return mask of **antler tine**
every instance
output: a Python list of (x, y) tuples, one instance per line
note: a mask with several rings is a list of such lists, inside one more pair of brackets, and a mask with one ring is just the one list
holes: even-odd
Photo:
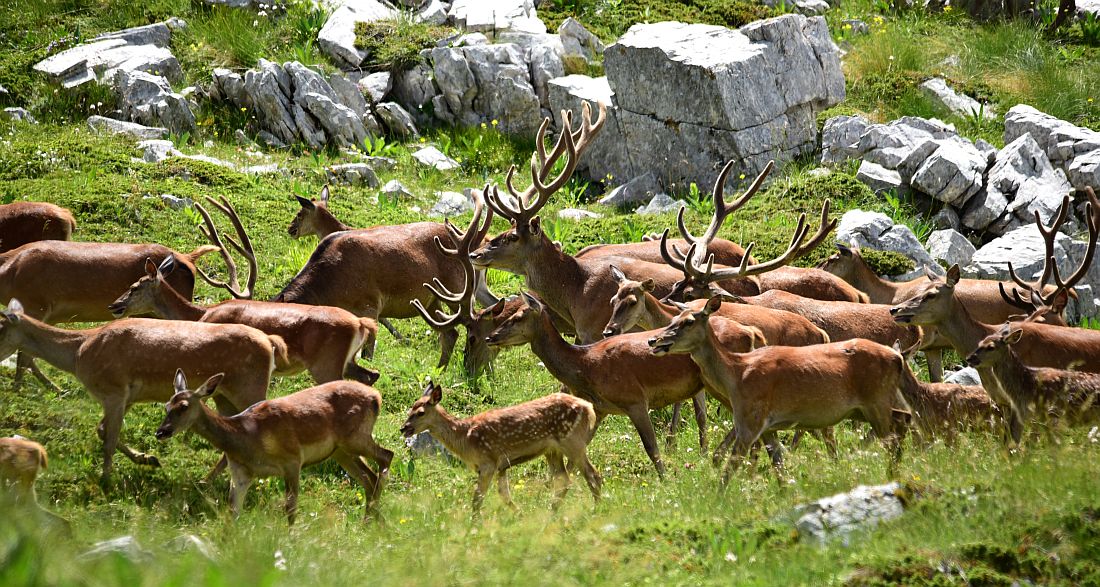
[(540, 167), (533, 158), (531, 163), (532, 175), (532, 186), (537, 193), (535, 201), (529, 206), (524, 206), (524, 213), (529, 220), (548, 200), (551, 195), (561, 189), (572, 176), (577, 165), (578, 153), (571, 131), (567, 126), (562, 132), (562, 139), (564, 143), (564, 151), (567, 156), (565, 167), (557, 177), (548, 184), (544, 183), (547, 176), (554, 164), (561, 156), (556, 149), (552, 155), (558, 155)]
[[(745, 205), (759, 190), (774, 167), (774, 160), (770, 161), (754, 180), (747, 190), (731, 204), (725, 204), (724, 195), (724, 187), (737, 160), (729, 160), (720, 172), (712, 190), (712, 196), (714, 203), (714, 212), (710, 223), (700, 240), (703, 245), (701, 251), (705, 254), (724, 222), (731, 214)], [(685, 229), (680, 228), (686, 240), (693, 241)]]
[(1093, 205), (1090, 201), (1086, 206), (1086, 222), (1089, 232), (1089, 238), (1085, 254), (1079, 267), (1064, 281), (1062, 280), (1054, 257), (1050, 257), (1046, 260), (1052, 268), (1052, 272), (1057, 288), (1050, 296), (1042, 296), (1041, 289), (1036, 292), (1046, 305), (1052, 305), (1057, 297), (1077, 284), (1090, 271), (1097, 244), (1098, 232), (1098, 220), (1094, 215)]
[(828, 216), (831, 206), (831, 200), (827, 199), (823, 204), (819, 226), (817, 233), (800, 246), (794, 258), (799, 258), (811, 252), (822, 244), (822, 243), (837, 225), (837, 219), (829, 220)]
[[(492, 192), (493, 198), (499, 195), (497, 188), (487, 183), (482, 193), (482, 198), (485, 203), (485, 216), (480, 227), (472, 223), (472, 227), (476, 228), (475, 237), (470, 241), (472, 245), (479, 245), (484, 239), (490, 230), (494, 212), (493, 207), (488, 205), (488, 201)], [(475, 217), (480, 216), (476, 212)]]
[(463, 231), (450, 222), (450, 219), (445, 219), (444, 224), (447, 229), (450, 236), (456, 241), (461, 240), (463, 236)]
[(1054, 239), (1057, 232), (1067, 218), (1070, 206), (1070, 199), (1068, 195), (1065, 195), (1057, 213), (1050, 226), (1044, 226), (1040, 214), (1038, 210), (1034, 211), (1035, 222), (1044, 240), (1045, 251), (1044, 260), (1044, 266), (1040, 277), (1035, 286), (1029, 286), (1030, 288), (1040, 292), (1051, 277), (1052, 266), (1045, 261), (1054, 255)]
[[(453, 249), (448, 248), (443, 244), (442, 240), (439, 236), (435, 236), (433, 240), (436, 246), (440, 251), (442, 253), (447, 256), (456, 257), (460, 256), (460, 246)], [(453, 234), (452, 237), (453, 240)]]
[(1012, 296), (1009, 296), (1004, 286), (1003, 282), (999, 282), (998, 287), (1003, 300), (1010, 305), (1026, 311), (1031, 311), (1034, 309), (1034, 305), (1023, 300), (1020, 295), (1020, 290), (1013, 288), (1012, 292)]
[(706, 281), (711, 282), (745, 277), (764, 273), (785, 265), (797, 257), (800, 251), (800, 246), (805, 241), (809, 228), (806, 222), (806, 216), (803, 212), (800, 217), (795, 231), (787, 250), (780, 256), (770, 261), (753, 265), (748, 265), (748, 253), (754, 245), (752, 242), (746, 250), (746, 254), (739, 267), (715, 270), (706, 276)]
[[(485, 193), (486, 202), (490, 208), (499, 215), (503, 217), (514, 221), (522, 215), (522, 211), (500, 197), (499, 191), (494, 190), (491, 194)], [(518, 206), (521, 196), (515, 189), (512, 181), (516, 168), (513, 164), (507, 172), (505, 181), (507, 189), (513, 196), (516, 200)]]
[(418, 299), (413, 299), (412, 304), (418, 311), (427, 323), (435, 329), (442, 330), (451, 328), (458, 320), (461, 312), (450, 315), (445, 314), (437, 309), (436, 313), (443, 318), (441, 320), (433, 317)]
[(674, 268), (685, 272), (686, 258), (673, 247), (672, 250), (676, 250), (677, 256), (673, 256), (670, 250), (670, 246), (668, 242), (668, 236), (670, 231), (667, 227), (663, 232), (660, 239), (660, 252), (662, 257), (666, 263)]
[(467, 292), (461, 292), (457, 293), (453, 292), (448, 288), (437, 278), (433, 278), (432, 283), (424, 283), (423, 285), (433, 293), (439, 299), (452, 303), (459, 303)]
[[(201, 278), (214, 287), (225, 289), (233, 296), (240, 299), (251, 299), (258, 274), (257, 264), (253, 245), (236, 211), (224, 196), (220, 196), (220, 202), (206, 196), (206, 201), (227, 216), (234, 227), (240, 242), (230, 237), (225, 237), (224, 241), (210, 215), (202, 204), (196, 202), (194, 206), (203, 219), (204, 225), (199, 227), (200, 232), (213, 244), (217, 246), (226, 264), (227, 280), (217, 280), (201, 269), (196, 268)], [(236, 251), (247, 259), (249, 266), (249, 275), (246, 288), (242, 290), (239, 285), (237, 265), (225, 245), (225, 240)]]

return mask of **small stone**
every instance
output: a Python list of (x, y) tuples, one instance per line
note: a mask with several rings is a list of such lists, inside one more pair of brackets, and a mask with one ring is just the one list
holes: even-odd
[(566, 208), (558, 211), (557, 216), (561, 219), (580, 221), (588, 219), (598, 219), (603, 217), (603, 215), (599, 213), (587, 210), (574, 208)]
[(615, 187), (605, 196), (598, 201), (599, 204), (609, 206), (624, 206), (644, 202), (649, 202), (662, 191), (655, 175), (651, 172), (634, 178), (622, 185)]
[(661, 214), (675, 211), (687, 204), (682, 200), (674, 200), (668, 195), (663, 193), (659, 193), (652, 198), (650, 202), (636, 210), (636, 214), (647, 215)]
[(165, 193), (166, 194), (154, 195), (146, 195), (142, 197), (145, 199), (159, 199), (165, 203), (170, 208), (174, 210), (180, 210), (191, 207), (194, 202), (189, 198), (183, 198)]
[(381, 192), (384, 195), (392, 199), (407, 198), (412, 198), (413, 194), (400, 182), (397, 180), (391, 180), (382, 187)]
[(138, 143), (138, 149), (143, 150), (143, 161), (150, 163), (156, 163), (164, 160), (170, 157), (183, 155), (175, 147), (172, 141), (164, 139), (152, 139), (142, 141)]
[(377, 187), (381, 184), (374, 170), (367, 163), (348, 163), (331, 166), (328, 170), (328, 174), (331, 181), (352, 185), (365, 185), (369, 187)]
[(845, 19), (841, 21), (841, 25), (850, 35), (861, 35), (870, 33), (870, 27), (865, 21), (858, 19)]
[(437, 192), (439, 198), (429, 211), (428, 215), (434, 217), (451, 217), (458, 216), (466, 212), (473, 210), (473, 203), (470, 197), (462, 193), (456, 192), (449, 191), (445, 192)]
[(193, 552), (198, 554), (210, 561), (216, 560), (216, 552), (213, 546), (205, 540), (193, 534), (181, 534), (167, 543), (164, 547), (180, 554)]
[(944, 206), (941, 210), (934, 215), (931, 220), (934, 228), (938, 230), (949, 229), (958, 230), (960, 226), (960, 219), (958, 214), (954, 209), (949, 206)]
[(119, 555), (135, 563), (147, 563), (153, 559), (153, 554), (141, 546), (133, 536), (128, 535), (94, 544), (92, 548), (79, 555), (78, 560), (92, 560), (115, 554)]
[(435, 168), (440, 171), (447, 171), (460, 168), (460, 164), (456, 161), (448, 157), (437, 148), (433, 146), (427, 146), (420, 149), (412, 154), (413, 158), (422, 165)]
[(376, 104), (375, 111), (391, 135), (403, 138), (420, 136), (410, 114), (398, 104), (391, 102)]
[(371, 104), (377, 104), (383, 100), (393, 87), (393, 80), (391, 72), (377, 72), (364, 77), (357, 82), (357, 86), (362, 93), (368, 100)]
[(0, 119), (14, 121), (24, 121), (31, 124), (37, 124), (36, 120), (26, 109), (19, 107), (8, 107), (3, 109), (2, 115), (0, 115)]
[(856, 177), (877, 194), (892, 193), (896, 196), (904, 195), (909, 193), (909, 186), (902, 179), (898, 171), (892, 170), (867, 160), (863, 160), (860, 165)]
[(953, 384), (978, 386), (982, 385), (980, 376), (977, 370), (972, 367), (965, 367), (952, 373), (945, 373), (944, 382)]
[(93, 115), (88, 118), (88, 123), (89, 127), (96, 131), (114, 134), (122, 134), (138, 140), (151, 139), (159, 139), (167, 137), (169, 132), (166, 128), (156, 127), (150, 127), (139, 124)]
[(937, 77), (926, 81), (919, 86), (922, 92), (938, 105), (955, 114), (966, 117), (979, 115), (986, 120), (995, 120), (999, 117), (991, 107), (982, 104), (970, 97), (957, 92), (947, 84), (946, 80)]
[(814, 16), (823, 14), (830, 9), (829, 3), (824, 0), (795, 0), (795, 7), (799, 13), (809, 16)]

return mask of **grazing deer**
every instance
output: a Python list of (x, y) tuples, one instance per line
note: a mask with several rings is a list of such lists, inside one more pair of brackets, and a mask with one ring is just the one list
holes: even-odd
[(949, 444), (954, 442), (959, 428), (966, 427), (988, 426), (1002, 417), (1001, 413), (982, 386), (936, 382), (930, 383), (918, 381), (917, 393), (920, 398), (920, 415), (924, 420), (927, 428), (939, 434), (943, 434)]
[(322, 189), (319, 199), (307, 199), (300, 196), (294, 196), (300, 205), (300, 209), (288, 227), (288, 233), (293, 239), (298, 239), (313, 235), (321, 239), (335, 232), (355, 230), (336, 218), (328, 208), (328, 202), (330, 195), (329, 185), (325, 185)]
[[(513, 185), (514, 168), (508, 172), (506, 185), (513, 198), (502, 198), (494, 189), (486, 194), (487, 202), (495, 213), (511, 221), (511, 229), (495, 237), (470, 255), (474, 266), (495, 268), (522, 275), (529, 289), (534, 292), (575, 332), (580, 343), (598, 341), (611, 314), (609, 306), (591, 300), (609, 300), (618, 288), (609, 271), (612, 263), (633, 279), (653, 278), (658, 295), (668, 293), (680, 274), (663, 264), (623, 257), (603, 256), (575, 258), (564, 253), (542, 232), (540, 219), (536, 214), (548, 201), (549, 197), (563, 186), (575, 170), (577, 159), (606, 121), (606, 107), (600, 104), (600, 117), (593, 124), (590, 107), (585, 103), (580, 130), (573, 132), (570, 113), (563, 112), (562, 131), (552, 151), (548, 154), (541, 138), (550, 121), (544, 118), (531, 162), (532, 185), (521, 193)], [(757, 287), (750, 279), (724, 284), (745, 293), (756, 293)], [(565, 162), (562, 171), (550, 181), (549, 174), (564, 156)]]
[[(249, 276), (246, 288), (239, 287), (236, 265), (230, 256), (225, 254), (229, 277), (220, 284), (236, 298), (210, 307), (197, 306), (174, 290), (167, 281), (177, 267), (173, 258), (168, 256), (158, 267), (148, 259), (145, 266), (145, 274), (108, 307), (114, 317), (144, 316), (211, 323), (243, 324), (282, 338), (286, 341), (289, 363), (276, 365), (276, 374), (288, 375), (308, 370), (316, 383), (323, 383), (347, 377), (370, 385), (379, 377), (377, 372), (361, 367), (354, 362), (355, 354), (363, 347), (373, 348), (378, 326), (371, 318), (361, 318), (340, 308), (297, 304), (256, 301), (250, 299), (257, 277), (257, 264), (254, 250), (242, 226), (238, 231), (239, 242), (230, 240), (234, 247), (243, 253), (249, 264)], [(202, 205), (196, 204), (206, 222), (205, 233), (218, 243), (223, 241)], [(239, 217), (223, 198), (222, 203), (210, 202), (230, 216), (235, 226), (240, 227)]]
[[(999, 392), (1007, 396), (1013, 424), (1014, 440), (1019, 443), (1023, 428), (1033, 409), (1044, 415), (1049, 414), (1059, 419), (1065, 418), (1070, 425), (1080, 425), (1100, 421), (1100, 373), (1081, 372), (1068, 369), (1027, 366), (1014, 348), (1028, 336), (1023, 326), (1040, 317), (1045, 309), (1040, 309), (1023, 322), (1007, 323), (982, 340), (974, 351), (967, 358), (967, 363), (975, 368), (988, 369)], [(983, 385), (990, 386), (983, 377)]]
[(602, 479), (587, 457), (587, 447), (598, 425), (598, 417), (590, 402), (566, 394), (556, 393), (517, 405), (491, 410), (462, 420), (449, 414), (442, 406), (442, 388), (430, 382), (422, 396), (414, 402), (400, 430), (406, 439), (427, 430), (463, 462), (477, 473), (478, 479), (473, 498), (474, 515), (479, 511), (489, 485), (496, 475), (499, 494), (506, 505), (513, 507), (507, 473), (510, 467), (545, 455), (556, 489), (556, 499), (559, 503), (568, 490), (569, 476), (563, 459), (568, 457), (570, 466), (581, 471), (595, 499), (599, 501)]
[[(566, 386), (571, 393), (592, 402), (600, 420), (608, 414), (625, 415), (630, 419), (642, 441), (645, 450), (661, 477), (665, 472), (649, 411), (684, 401), (696, 395), (703, 388), (698, 369), (685, 357), (653, 358), (645, 343), (652, 333), (628, 333), (601, 340), (590, 345), (578, 346), (566, 342), (554, 326), (544, 304), (532, 296), (523, 293), (525, 306), (513, 314), (487, 337), (490, 347), (504, 347), (528, 344), (553, 376)], [(739, 350), (749, 350), (756, 344), (766, 344), (757, 328), (739, 327), (726, 338), (726, 345)], [(696, 410), (701, 448), (706, 446), (706, 410)]]
[(12, 300), (0, 316), (0, 361), (20, 349), (76, 376), (103, 409), (104, 414), (97, 431), (103, 443), (102, 483), (108, 486), (116, 448), (136, 464), (159, 466), (158, 459), (118, 444), (125, 413), (134, 403), (166, 401), (171, 395), (171, 382), (176, 366), (183, 365), (194, 373), (209, 376), (223, 371), (226, 375), (223, 392), (215, 399), (222, 414), (233, 414), (264, 398), (277, 360), (286, 363), (286, 345), (281, 337), (268, 335), (251, 327), (235, 324), (215, 324), (134, 318), (119, 320), (96, 328), (75, 331), (56, 328), (25, 314), (20, 301)]
[(725, 397), (734, 417), (734, 450), (723, 472), (722, 483), (726, 486), (731, 473), (759, 439), (774, 449), (771, 460), (778, 470), (782, 463), (781, 451), (775, 437), (776, 430), (788, 428), (820, 429), (832, 426), (844, 419), (855, 417), (869, 422), (875, 435), (883, 441), (891, 453), (891, 468), (899, 460), (901, 451), (900, 439), (909, 415), (907, 401), (914, 396), (917, 383), (901, 354), (891, 348), (861, 339), (803, 347), (768, 346), (744, 353), (725, 347), (716, 335), (718, 323), (729, 321), (713, 316), (722, 304), (722, 298), (713, 298), (699, 311), (684, 310), (667, 328), (651, 337), (647, 343), (655, 356), (689, 354), (700, 370), (708, 392), (717, 397)]
[(28, 243), (45, 240), (55, 240), (68, 241), (76, 227), (76, 222), (70, 210), (48, 203), (16, 201), (8, 204), (0, 205), (0, 254), (15, 249)]
[[(157, 439), (163, 441), (182, 431), (193, 430), (226, 455), (231, 474), (230, 505), (233, 516), (238, 517), (247, 492), (255, 478), (282, 477), (286, 494), (285, 510), (289, 524), (294, 525), (297, 508), (301, 468), (333, 458), (352, 479), (362, 485), (366, 493), (366, 518), (375, 508), (394, 453), (375, 442), (373, 432), (381, 407), (381, 395), (371, 387), (357, 382), (333, 381), (278, 398), (259, 402), (235, 416), (225, 417), (210, 409), (205, 403), (225, 377), (224, 373), (216, 373), (194, 390), (189, 390), (183, 369), (178, 369), (174, 378), (174, 393), (166, 405), (167, 414), (155, 434)], [(373, 472), (361, 457), (369, 459), (376, 464), (378, 470)]]

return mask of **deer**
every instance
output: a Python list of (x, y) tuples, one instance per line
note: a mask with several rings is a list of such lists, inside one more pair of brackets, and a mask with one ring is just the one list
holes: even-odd
[[(300, 208), (288, 228), (288, 232), (292, 238), (298, 239), (313, 235), (322, 240), (334, 232), (355, 231), (356, 229), (344, 223), (334, 216), (328, 207), (330, 196), (330, 187), (326, 185), (322, 188), (319, 198), (309, 199), (296, 195)], [(479, 302), (488, 306), (495, 304), (498, 300), (488, 289), (483, 271), (477, 271), (476, 295)], [(432, 234), (426, 234), (422, 240), (431, 243), (440, 227), (431, 225), (439, 223), (417, 223), (418, 227)], [(387, 318), (383, 317), (378, 320), (397, 338), (402, 339), (401, 335)], [(379, 226), (371, 233), (376, 238), (394, 238), (387, 235), (386, 226)], [(435, 250), (425, 253), (430, 256)], [(443, 331), (448, 336), (451, 331)], [(447, 361), (441, 361), (443, 365)]]
[(429, 382), (423, 394), (412, 405), (399, 431), (406, 439), (427, 430), (478, 475), (472, 505), (475, 517), (480, 510), (490, 483), (496, 477), (500, 496), (506, 505), (513, 508), (507, 472), (514, 465), (545, 456), (555, 486), (555, 508), (565, 496), (570, 482), (564, 459), (568, 458), (570, 467), (581, 471), (594, 498), (598, 503), (601, 493), (602, 479), (587, 456), (587, 447), (595, 432), (599, 420), (592, 404), (583, 399), (562, 393), (557, 393), (516, 405), (490, 410), (471, 417), (460, 419), (448, 413), (441, 404), (443, 397), (440, 385)]
[(52, 203), (18, 201), (0, 206), (0, 254), (33, 242), (47, 240), (69, 241), (76, 226), (76, 221), (71, 211)]
[[(181, 270), (170, 279), (172, 286), (189, 300), (193, 294), (196, 274), (204, 275), (195, 268), (195, 262), (204, 255), (218, 249), (212, 245), (202, 245), (187, 255), (157, 244), (94, 243), (52, 240), (34, 242), (4, 253), (0, 253), (0, 300), (17, 298), (23, 301), (27, 314), (50, 324), (73, 322), (94, 322), (111, 320), (112, 316), (107, 308), (117, 295), (144, 274), (144, 261), (149, 258), (158, 263), (172, 256)], [(59, 390), (28, 358), (20, 356), (15, 378), (16, 387), (21, 386), (23, 370), (28, 370), (48, 388)]]
[[(301, 468), (334, 459), (346, 473), (363, 487), (366, 495), (365, 520), (375, 511), (394, 453), (378, 444), (373, 435), (382, 402), (380, 394), (370, 386), (354, 381), (332, 381), (278, 398), (258, 402), (238, 414), (227, 417), (208, 407), (204, 401), (213, 395), (226, 376), (223, 372), (212, 375), (197, 388), (189, 389), (183, 369), (177, 369), (173, 382), (175, 392), (167, 402), (165, 418), (154, 434), (162, 442), (183, 431), (192, 430), (226, 455), (231, 475), (230, 504), (232, 517), (238, 518), (251, 482), (258, 478), (280, 477), (284, 480), (286, 497), (284, 509), (290, 526), (296, 520)], [(378, 470), (372, 470), (362, 458), (371, 460)]]
[(1059, 419), (1065, 419), (1070, 426), (1100, 422), (1100, 373), (1078, 371), (1070, 369), (1029, 366), (1015, 350), (1029, 335), (1023, 326), (1032, 323), (1050, 308), (1041, 308), (1022, 322), (1006, 323), (980, 341), (977, 347), (967, 358), (967, 363), (976, 368), (986, 370), (992, 374), (992, 381), (981, 380), (992, 396), (992, 387), (997, 387), (997, 392), (1007, 397), (1014, 429), (1020, 430), (1013, 437), (1018, 444), (1024, 427), (1033, 411)]
[(777, 429), (792, 428), (812, 430), (830, 427), (844, 419), (857, 418), (869, 422), (874, 433), (889, 450), (891, 471), (901, 457), (901, 440), (911, 415), (907, 401), (915, 398), (916, 381), (900, 352), (868, 340), (858, 339), (804, 347), (767, 346), (747, 352), (738, 352), (722, 344), (717, 334), (722, 326), (731, 322), (714, 315), (722, 304), (722, 297), (709, 299), (700, 311), (685, 310), (666, 328), (649, 337), (648, 344), (654, 357), (688, 354), (699, 368), (710, 395), (724, 398), (734, 417), (734, 449), (722, 472), (721, 486), (727, 486), (732, 473), (759, 439), (770, 449), (772, 463), (778, 472), (782, 467), (782, 453), (775, 436)]
[[(380, 375), (355, 363), (355, 354), (363, 347), (373, 347), (377, 332), (377, 323), (372, 319), (358, 317), (348, 311), (333, 307), (250, 300), (257, 278), (257, 265), (255, 252), (232, 206), (223, 198), (220, 203), (208, 198), (211, 204), (230, 216), (238, 230), (239, 241), (231, 241), (243, 253), (249, 264), (248, 282), (245, 288), (240, 287), (235, 263), (228, 253), (224, 253), (229, 276), (220, 284), (236, 298), (208, 307), (203, 307), (193, 303), (173, 289), (167, 280), (177, 268), (174, 258), (168, 256), (159, 266), (146, 259), (145, 274), (108, 307), (115, 318), (146, 316), (176, 320), (226, 324), (243, 324), (282, 338), (287, 346), (288, 363), (276, 365), (276, 375), (290, 375), (307, 370), (317, 384), (334, 381), (345, 377), (368, 384), (374, 383)], [(208, 212), (199, 204), (195, 204), (206, 224), (205, 233), (218, 243), (222, 240)]]
[[(38, 505), (35, 489), (36, 478), (48, 467), (47, 452), (41, 444), (16, 435), (16, 436), (0, 438), (0, 490), (10, 490), (12, 504), (37, 516), (37, 522), (60, 528), (67, 533), (70, 529), (69, 522)], [(4, 500), (0, 500), (0, 505), (4, 505)], [(0, 498), (5, 496), (0, 491)], [(8, 516), (14, 513), (9, 511)]]
[(982, 386), (939, 382), (926, 382), (918, 381), (918, 393), (922, 407), (921, 414), (926, 423), (926, 427), (937, 434), (942, 434), (948, 444), (953, 444), (957, 436), (958, 429), (964, 427), (987, 426), (1002, 417), (1002, 413)]
[(287, 348), (282, 338), (240, 324), (210, 324), (198, 322), (127, 318), (86, 330), (67, 330), (52, 326), (27, 314), (19, 300), (13, 299), (0, 314), (0, 361), (19, 349), (74, 375), (102, 408), (104, 415), (96, 431), (103, 443), (101, 485), (109, 487), (115, 449), (138, 465), (161, 466), (157, 457), (134, 451), (118, 442), (125, 414), (134, 403), (166, 401), (171, 395), (174, 369), (181, 364), (194, 373), (209, 376), (219, 372), (225, 372), (223, 391), (215, 399), (221, 414), (234, 414), (265, 398), (271, 375), (277, 362), (287, 362)]
[[(577, 159), (606, 121), (606, 107), (601, 103), (599, 117), (593, 123), (590, 106), (585, 102), (580, 128), (573, 132), (571, 113), (562, 111), (562, 130), (552, 150), (548, 154), (541, 138), (549, 124), (549, 118), (543, 120), (531, 161), (532, 184), (521, 193), (512, 184), (516, 168), (509, 169), (505, 183), (511, 198), (503, 197), (494, 190), (486, 193), (486, 203), (495, 213), (511, 221), (511, 228), (470, 254), (474, 267), (499, 269), (523, 276), (528, 290), (534, 292), (577, 335), (578, 342), (589, 343), (599, 340), (610, 315), (609, 305), (591, 303), (592, 300), (609, 300), (618, 287), (608, 270), (612, 263), (626, 274), (638, 279), (654, 278), (657, 293), (664, 296), (679, 277), (679, 273), (662, 264), (621, 257), (576, 258), (566, 254), (548, 238), (542, 229), (538, 213), (552, 195), (566, 183), (576, 168)], [(750, 279), (722, 285), (753, 294), (757, 289)], [(549, 174), (564, 157), (565, 164), (557, 176), (550, 180)]]
[[(653, 358), (645, 344), (652, 333), (627, 333), (600, 340), (590, 345), (578, 346), (565, 341), (554, 325), (545, 304), (533, 296), (523, 292), (524, 307), (510, 316), (486, 338), (490, 347), (507, 347), (528, 344), (553, 376), (573, 394), (592, 402), (600, 421), (609, 414), (626, 415), (634, 426), (648, 455), (660, 477), (664, 478), (665, 470), (649, 411), (684, 401), (696, 395), (703, 388), (698, 369), (685, 357)], [(758, 329), (739, 326), (726, 338), (726, 345), (744, 350), (766, 342)], [(706, 447), (706, 409), (696, 411), (701, 449)]]

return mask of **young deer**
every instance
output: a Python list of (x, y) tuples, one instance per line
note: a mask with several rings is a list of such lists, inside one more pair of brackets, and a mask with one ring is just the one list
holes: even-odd
[(37, 499), (35, 493), (35, 481), (38, 475), (47, 468), (48, 464), (46, 450), (42, 445), (19, 436), (0, 438), (0, 484), (11, 489), (15, 503), (21, 505), (37, 505)]
[[(600, 420), (608, 414), (627, 415), (641, 438), (645, 450), (662, 478), (665, 472), (649, 411), (684, 401), (698, 394), (702, 387), (698, 369), (687, 357), (675, 356), (653, 358), (645, 342), (653, 333), (628, 333), (601, 340), (590, 345), (578, 346), (566, 342), (554, 326), (544, 304), (534, 297), (523, 294), (526, 305), (506, 320), (487, 339), (490, 346), (501, 347), (528, 344), (553, 376), (566, 386), (571, 393), (592, 402)], [(758, 329), (739, 326), (731, 332), (724, 343), (737, 350), (749, 350), (756, 344), (766, 344)], [(704, 409), (696, 411), (701, 447), (706, 447), (706, 415)]]
[(1071, 426), (1100, 421), (1100, 373), (1082, 372), (1066, 369), (1027, 366), (1015, 349), (1021, 342), (1031, 336), (1024, 327), (1042, 315), (1046, 308), (1042, 308), (1022, 323), (1007, 323), (982, 340), (966, 360), (973, 367), (990, 370), (993, 381), (983, 383), (992, 394), (991, 384), (995, 384), (999, 392), (1007, 396), (1014, 439), (1019, 443), (1024, 426), (1034, 409), (1041, 414), (1066, 419)]
[[(182, 430), (193, 430), (226, 455), (231, 473), (230, 503), (233, 516), (238, 517), (251, 482), (257, 478), (279, 477), (284, 480), (286, 494), (285, 511), (290, 525), (294, 524), (297, 508), (301, 468), (333, 458), (353, 480), (362, 485), (366, 493), (366, 518), (375, 508), (394, 453), (375, 442), (373, 431), (381, 406), (381, 397), (375, 389), (357, 382), (335, 381), (313, 387), (279, 398), (263, 401), (230, 418), (220, 415), (205, 405), (205, 399), (211, 397), (224, 377), (223, 373), (214, 374), (195, 390), (189, 390), (184, 373), (180, 368), (174, 378), (175, 393), (166, 404), (166, 416), (154, 435), (163, 442)], [(378, 470), (373, 472), (361, 458), (368, 458), (376, 464)]]
[(171, 382), (176, 366), (183, 365), (193, 372), (208, 376), (218, 372), (226, 373), (224, 391), (215, 399), (222, 414), (232, 414), (264, 399), (276, 361), (286, 362), (286, 346), (281, 337), (268, 335), (251, 327), (235, 324), (213, 324), (132, 318), (120, 320), (93, 329), (74, 331), (50, 326), (25, 314), (19, 301), (13, 299), (0, 315), (0, 361), (20, 349), (76, 376), (105, 413), (97, 431), (103, 443), (103, 468), (101, 482), (108, 486), (116, 448), (136, 464), (159, 466), (158, 459), (118, 444), (125, 413), (134, 403), (166, 401), (171, 395)]
[(938, 382), (928, 383), (919, 381), (917, 393), (920, 397), (920, 415), (924, 420), (927, 428), (943, 435), (949, 444), (954, 442), (958, 429), (990, 425), (1001, 417), (1001, 413), (982, 386), (965, 385)]
[(907, 400), (915, 397), (916, 381), (900, 353), (888, 347), (861, 339), (804, 347), (767, 346), (747, 353), (734, 351), (722, 345), (716, 334), (716, 326), (725, 320), (714, 315), (722, 304), (721, 298), (713, 298), (699, 311), (685, 310), (664, 330), (651, 337), (648, 343), (654, 355), (688, 354), (699, 367), (708, 392), (717, 397), (724, 397), (734, 416), (734, 450), (723, 472), (722, 483), (726, 486), (730, 475), (758, 440), (773, 448), (772, 461), (778, 470), (783, 460), (775, 436), (776, 431), (785, 428), (820, 429), (832, 426), (844, 419), (857, 417), (870, 423), (875, 434), (891, 452), (891, 468), (900, 459), (901, 441), (909, 416)]
[(0, 205), (0, 253), (15, 249), (27, 243), (45, 240), (54, 240), (69, 241), (76, 226), (75, 219), (69, 210), (49, 203), (16, 201), (8, 204)]
[(307, 199), (300, 196), (294, 196), (300, 205), (300, 209), (288, 227), (288, 233), (292, 238), (297, 239), (312, 235), (322, 239), (332, 233), (354, 229), (336, 218), (328, 208), (328, 202), (330, 195), (329, 185), (325, 185), (322, 189), (319, 199)]
[(442, 406), (442, 388), (430, 382), (423, 394), (412, 406), (400, 431), (407, 438), (427, 430), (479, 476), (472, 501), (475, 514), (479, 511), (489, 485), (496, 475), (500, 495), (505, 503), (513, 508), (507, 474), (510, 467), (545, 455), (553, 480), (557, 484), (556, 499), (559, 503), (568, 490), (569, 477), (563, 457), (569, 459), (570, 466), (581, 471), (595, 499), (599, 500), (602, 480), (587, 456), (587, 447), (595, 432), (598, 422), (597, 414), (589, 402), (567, 394), (557, 393), (517, 405), (491, 410), (462, 420), (449, 414)]

